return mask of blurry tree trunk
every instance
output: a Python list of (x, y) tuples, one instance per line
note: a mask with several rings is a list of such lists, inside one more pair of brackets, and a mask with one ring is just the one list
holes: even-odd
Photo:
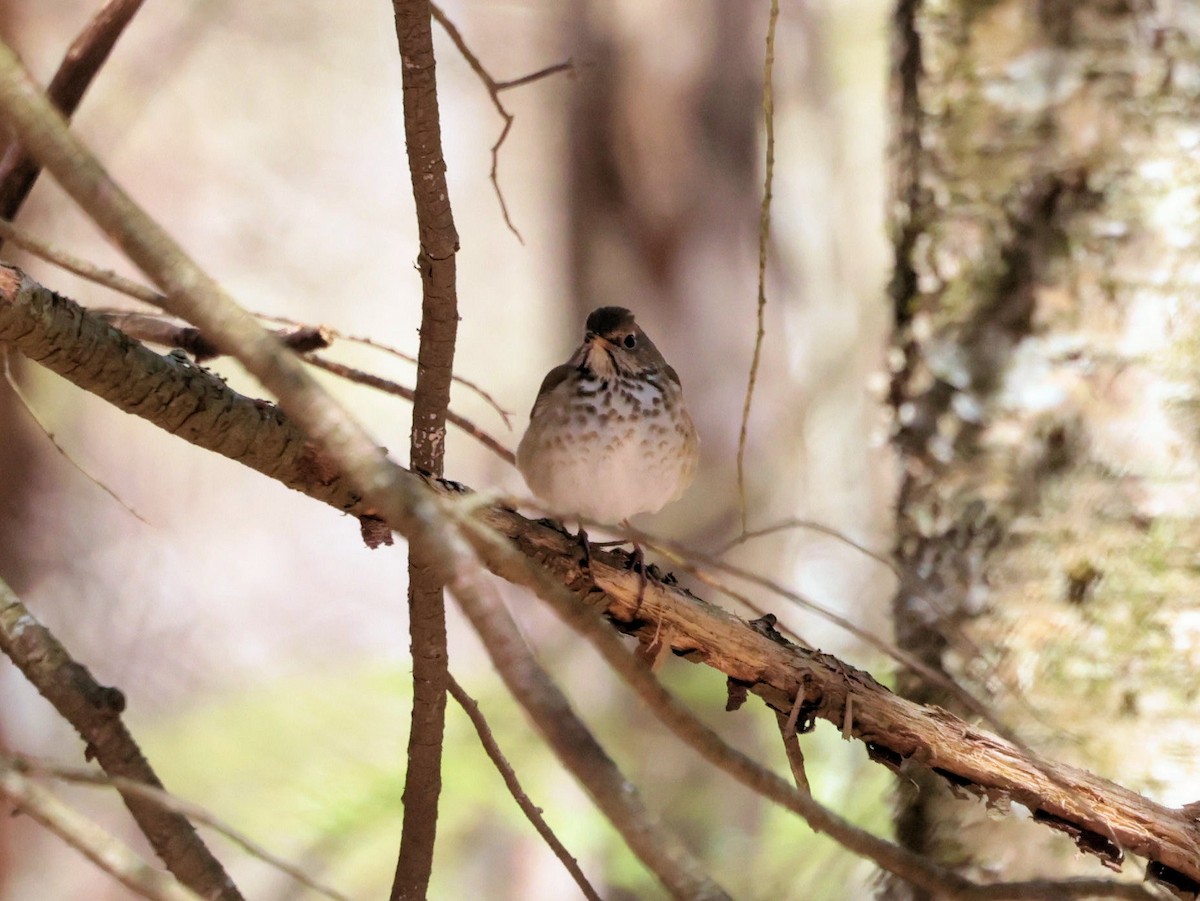
[[(892, 234), (896, 256), (891, 292), (896, 320), (891, 391), (902, 477), (897, 510), (897, 557), (908, 577), (893, 602), (897, 642), (989, 702), (996, 715), (1046, 756), (1078, 763), (1168, 803), (1195, 801), (1198, 740), (1194, 727), (1200, 688), (1200, 632), (1195, 625), (1200, 539), (1200, 367), (1200, 249), (1197, 204), (1200, 194), (1200, 22), (1186, 4), (1158, 7), (1108, 1), (929, 5), (900, 0), (894, 20)], [(1016, 818), (988, 821), (981, 806), (955, 800), (935, 779), (900, 792), (896, 831), (903, 844), (979, 874), (1012, 878), (1097, 872), (1094, 861), (1076, 857), (1068, 839), (1048, 843)], [(906, 673), (899, 684), (908, 696), (960, 710), (945, 693)], [(888, 898), (922, 897), (904, 885), (891, 884)]]

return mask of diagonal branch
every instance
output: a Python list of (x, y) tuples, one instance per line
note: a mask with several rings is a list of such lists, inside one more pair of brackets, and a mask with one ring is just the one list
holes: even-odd
[(302, 870), (269, 851), (248, 836), (224, 822), (202, 806), (145, 783), (118, 776), (111, 776), (89, 768), (63, 766), (21, 755), (6, 757), (0, 754), (0, 766), (11, 766), (23, 775), (51, 777), (63, 782), (115, 789), (123, 793), (132, 794), (208, 827), (247, 853), (289, 877), (315, 894), (329, 898), (333, 901), (350, 901), (343, 894), (319, 883)]
[(570, 59), (560, 63), (550, 65), (521, 77), (506, 81), (495, 80), (470, 48), (461, 32), (454, 23), (436, 3), (430, 2), (430, 10), (433, 17), (445, 31), (468, 65), (484, 85), (494, 107), (504, 122), (501, 132), (491, 149), (491, 161), (490, 178), (506, 225), (520, 243), (524, 244), (522, 236), (512, 221), (504, 196), (498, 181), (498, 165), (499, 151), (507, 139), (515, 120), (500, 98), (500, 93), (506, 90), (527, 85), (560, 72), (573, 71), (574, 65)]
[[(110, 0), (99, 11), (72, 43), (47, 89), (47, 96), (68, 119), (73, 115), (89, 86), (104, 64), (120, 36), (141, 7), (144, 0)], [(9, 145), (0, 161), (0, 218), (12, 219), (20, 209), (37, 179), (41, 169), (36, 160), (15, 141)]]
[(600, 901), (600, 897), (588, 881), (579, 865), (547, 823), (540, 809), (534, 805), (522, 787), (515, 771), (497, 744), (493, 734), (476, 701), (450, 676), (449, 691), (471, 721), (487, 754), (500, 774), (517, 804), (543, 840), (568, 871), (587, 901)]

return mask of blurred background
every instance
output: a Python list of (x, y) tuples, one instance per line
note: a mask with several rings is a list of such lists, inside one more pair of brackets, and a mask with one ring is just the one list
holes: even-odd
[[(128, 695), (127, 720), (165, 784), (356, 899), (386, 895), (398, 847), (409, 681), (404, 548), (365, 550), (355, 521), (115, 410), (37, 367), (14, 360), (20, 385), (71, 458), (140, 514), (140, 521), (64, 460), (0, 384), (0, 574), (96, 677)], [(693, 1), (492, 3), (458, 1), (443, 7), (492, 76), (504, 81), (570, 58), (574, 69), (501, 95), (517, 121), (499, 155), (499, 181), (522, 243), (505, 225), (488, 173), (502, 123), (479, 80), (435, 25), (444, 147), (458, 232), (461, 323), (456, 368), (513, 413), (510, 431), (479, 398), (456, 384), (452, 407), (515, 449), (541, 376), (578, 344), (587, 311), (605, 303), (630, 307), (680, 374), (703, 439), (702, 475), (685, 498), (641, 526), (710, 552), (740, 533), (735, 454), (755, 331), (758, 222), (765, 152), (761, 102), (767, 5)], [(416, 231), (402, 130), (399, 65), (390, 4), (358, 0), (332, 4), (203, 2), (146, 4), (82, 104), (74, 125), (117, 179), (247, 308), (370, 338), (415, 354), (420, 308)], [(757, 530), (793, 516), (818, 521), (875, 550), (888, 549), (890, 481), (877, 388), (887, 330), (884, 149), (888, 6), (878, 0), (784, 4), (778, 27), (774, 81), (776, 153), (764, 345), (746, 455), (748, 526)], [(747, 793), (674, 742), (577, 639), (528, 595), (500, 586), (541, 658), (650, 803), (738, 898), (842, 899), (866, 894), (873, 869)], [(575, 888), (517, 811), (454, 704), (448, 711), (446, 779), (432, 898), (571, 898)], [(470, 629), (451, 608), (451, 670), (480, 703), (533, 799), (606, 897), (657, 898), (660, 892), (508, 700)], [(728, 555), (884, 635), (892, 581), (879, 565), (828, 536), (790, 529), (746, 544)], [(125, 891), (27, 819), (0, 826), (0, 899), (126, 898)], [(816, 796), (858, 823), (886, 830), (889, 776), (824, 724), (804, 744)], [(99, 0), (43, 0), (36, 4), (0, 2), (0, 31), (44, 84)], [(784, 771), (773, 718), (757, 704), (724, 714), (724, 681), (713, 672), (672, 660), (661, 676), (731, 742)], [(79, 764), (81, 742), (6, 661), (0, 664), (0, 743), (13, 750)], [(48, 178), (41, 179), (18, 222), (42, 238), (129, 276), (135, 272)], [(327, 384), (400, 460), (406, 460), (410, 407), (395, 399), (330, 379)], [(516, 471), (452, 428), (446, 474), (479, 490), (526, 492)], [(809, 641), (883, 675), (878, 657), (811, 615), (758, 592), (754, 599)], [(213, 836), (213, 845), (249, 898), (309, 897), (280, 874)], [(130, 303), (8, 247), (4, 254), (45, 284), (91, 307)], [(55, 786), (63, 796), (146, 853), (120, 804), (104, 792)], [(411, 386), (413, 368), (375, 350), (340, 341), (331, 356)], [(252, 397), (262, 392), (232, 364), (220, 359), (211, 366)], [(739, 605), (683, 578), (701, 595), (741, 612)]]

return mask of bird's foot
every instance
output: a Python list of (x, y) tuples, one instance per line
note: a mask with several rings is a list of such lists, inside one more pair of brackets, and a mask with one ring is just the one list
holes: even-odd
[(633, 552), (627, 557), (627, 567), (637, 573), (639, 578), (635, 616), (639, 613), (644, 600), (649, 573), (645, 561), (644, 553), (640, 544), (633, 542)]
[(584, 574), (590, 579), (592, 578), (591, 567), (591, 558), (590, 547), (587, 534), (582, 525), (580, 525), (576, 538), (582, 552), (582, 557), (580, 561), (580, 567)]

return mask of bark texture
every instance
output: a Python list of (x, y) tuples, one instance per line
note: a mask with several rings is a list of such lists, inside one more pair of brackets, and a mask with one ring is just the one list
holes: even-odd
[[(442, 475), (446, 427), (458, 319), (455, 260), (458, 244), (449, 198), (442, 147), (429, 0), (396, 0), (394, 7), (402, 68), (405, 133), (420, 241), (418, 264), (422, 281), (422, 319), (410, 446), (410, 464), (416, 470)], [(408, 592), (413, 673), (413, 705), (405, 781), (403, 832), (392, 898), (424, 898), (431, 874), (441, 783), (442, 748), (447, 688), (447, 646), (443, 587), (434, 561), (425, 558), (419, 548), (410, 547)]]
[[(1200, 787), (1195, 753), (1200, 639), (1191, 623), (1198, 581), (1191, 561), (1200, 547), (1196, 353), (1200, 322), (1196, 205), (1200, 192), (1200, 130), (1195, 113), (1200, 84), (1200, 19), (1183, 6), (1152, 8), (1119, 3), (938, 3), (900, 0), (894, 20), (894, 274), (891, 289), (896, 319), (891, 395), (903, 472), (897, 515), (897, 557), (907, 575), (893, 606), (898, 643), (963, 683), (1041, 752), (1097, 769), (1179, 805)], [(1067, 843), (1029, 846), (1021, 823), (966, 813), (941, 786), (919, 778), (919, 790), (900, 792), (898, 836), (910, 847), (961, 865), (965, 873), (1021, 878), (1039, 873), (1087, 871)], [(941, 692), (906, 674), (900, 688), (915, 700), (954, 706)], [(908, 887), (892, 886), (892, 897), (915, 897)]]

